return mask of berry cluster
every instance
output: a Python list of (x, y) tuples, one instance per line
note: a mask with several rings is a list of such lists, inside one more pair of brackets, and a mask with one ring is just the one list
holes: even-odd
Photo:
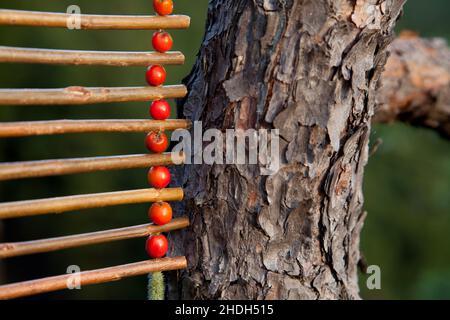
[[(153, 203), (148, 212), (149, 219), (155, 224), (160, 226), (169, 223), (172, 219), (172, 209), (169, 203), (163, 202)], [(151, 186), (158, 189), (166, 188), (171, 183), (171, 175), (167, 167), (161, 166), (155, 166), (150, 169), (148, 173), (148, 181)], [(168, 248), (168, 240), (163, 234), (155, 235), (149, 237), (146, 243), (146, 250), (151, 258), (161, 258), (166, 255)], [(156, 153), (163, 153), (168, 149), (169, 141), (167, 135), (161, 130), (157, 132), (153, 131), (148, 134), (145, 140), (145, 144), (149, 151)], [(173, 40), (170, 34), (162, 30), (155, 32), (152, 38), (152, 43), (153, 47), (157, 52), (164, 53), (170, 50), (173, 44)], [(162, 65), (153, 65), (148, 68), (146, 72), (146, 81), (151, 86), (159, 86), (163, 85), (166, 79), (166, 71)], [(165, 120), (170, 116), (171, 110), (169, 103), (164, 100), (157, 100), (152, 102), (149, 110), (151, 117), (155, 120)], [(157, 14), (161, 16), (170, 15), (173, 11), (173, 0), (153, 0), (154, 9)]]

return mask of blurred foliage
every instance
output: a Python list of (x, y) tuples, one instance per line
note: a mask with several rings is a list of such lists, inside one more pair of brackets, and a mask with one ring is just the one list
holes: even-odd
[[(450, 206), (449, 199), (450, 163), (450, 144), (430, 131), (398, 124), (390, 126), (374, 126), (373, 139), (381, 138), (384, 142), (368, 165), (365, 183), (366, 208), (369, 213), (363, 233), (362, 250), (369, 264), (379, 265), (382, 270), (382, 290), (365, 290), (365, 276), (361, 275), (361, 286), (364, 298), (450, 298)], [(142, 134), (91, 134), (25, 138), (0, 140), (0, 161), (9, 161), (141, 153), (145, 151)], [(146, 259), (143, 240), (137, 239), (74, 249), (58, 252), (11, 259), (6, 262), (6, 280), (11, 282), (64, 273), (68, 265), (77, 264), (84, 270)], [(5, 236), (7, 241), (20, 241), (120, 227), (147, 222), (147, 205), (134, 205), (5, 221)], [(53, 88), (73, 85), (96, 86), (125, 86), (144, 85), (144, 68), (79, 67), (35, 65), (0, 65), (0, 87)], [(151, 50), (151, 31), (72, 31), (60, 29), (15, 27), (1, 27), (0, 32), (1, 45), (44, 48), (100, 50)], [(138, 169), (6, 182), (0, 183), (0, 202), (75, 194), (131, 189), (146, 187), (146, 170)], [(53, 107), (1, 107), (0, 121), (100, 118), (148, 118), (148, 103), (121, 103), (104, 105)], [(179, 83), (190, 71), (203, 36), (208, 0), (175, 0), (176, 13), (192, 16), (192, 24), (189, 30), (171, 31), (175, 42), (174, 50), (184, 51), (187, 59), (185, 65), (168, 67), (169, 83)], [(83, 13), (112, 14), (147, 14), (153, 12), (151, 0), (108, 1), (78, 0), (43, 1), (3, 0), (0, 4), (2, 8), (63, 12), (71, 4), (79, 5)], [(449, 16), (450, 2), (443, 0), (409, 0), (399, 28), (419, 31), (423, 36), (444, 36), (450, 39)], [(52, 293), (32, 299), (53, 298), (76, 299), (146, 299), (146, 275), (114, 283), (86, 287), (79, 291)]]

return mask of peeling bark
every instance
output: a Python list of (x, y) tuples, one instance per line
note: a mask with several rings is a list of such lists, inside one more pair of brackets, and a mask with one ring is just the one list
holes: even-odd
[(369, 1), (351, 0), (300, 0), (296, 1), (256, 0), (210, 0), (206, 34), (194, 69), (185, 82), (190, 90), (187, 98), (180, 102), (185, 117), (194, 121), (202, 119), (204, 129), (253, 128), (278, 128), (281, 136), (281, 169), (273, 176), (262, 176), (258, 165), (189, 165), (182, 169), (186, 199), (183, 210), (190, 213), (192, 228), (173, 237), (172, 253), (186, 253), (189, 263), (188, 270), (171, 279), (169, 297), (189, 299), (359, 299), (357, 271), (360, 233), (364, 220), (362, 186), (364, 167), (367, 161), (370, 125), (375, 105), (375, 90), (387, 57), (386, 48), (390, 41), (394, 25), (401, 11), (404, 0)]
[(450, 52), (444, 40), (438, 39), (431, 39), (427, 40), (418, 38), (415, 34), (408, 32), (400, 35), (389, 47), (390, 55), (380, 82), (380, 87), (377, 91), (377, 106), (374, 121), (381, 122), (403, 121), (419, 126), (435, 129), (446, 138), (450, 138)]

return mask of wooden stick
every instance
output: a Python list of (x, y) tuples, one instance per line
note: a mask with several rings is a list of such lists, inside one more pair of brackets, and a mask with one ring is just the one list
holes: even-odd
[[(121, 280), (123, 278), (141, 275), (161, 271), (166, 271), (184, 269), (187, 267), (187, 262), (185, 257), (174, 257), (172, 258), (154, 259), (130, 264), (89, 271), (81, 272), (79, 275), (80, 285), (83, 286)], [(22, 297), (60, 290), (68, 288), (68, 284), (74, 284), (75, 274), (66, 274), (62, 275), (12, 284), (0, 286), (0, 300), (12, 299)]]
[(185, 86), (181, 85), (171, 85), (173, 86), (153, 87), (141, 87), (89, 88), (76, 86), (59, 89), (0, 89), (0, 105), (78, 105), (117, 102), (146, 101), (168, 98), (182, 98), (187, 94), (187, 90)]
[(105, 51), (91, 51), (69, 50), (58, 50), (44, 49), (24, 48), (0, 46), (0, 63), (30, 63), (51, 64), (74, 65), (93, 65), (116, 66), (147, 66), (155, 64), (162, 65), (179, 65), (184, 63), (185, 59), (184, 55), (180, 52), (168, 52), (164, 53), (152, 52), (127, 52)]
[(0, 244), (0, 258), (7, 258), (32, 254), (55, 251), (65, 249), (83, 246), (128, 239), (144, 237), (154, 234), (182, 229), (189, 226), (189, 219), (186, 217), (175, 219), (163, 226), (159, 226), (151, 224), (147, 224), (123, 228), (83, 234), (32, 241), (11, 243), (4, 243)]
[(0, 137), (16, 137), (59, 134), (78, 133), (120, 132), (146, 132), (164, 130), (170, 131), (178, 129), (186, 129), (190, 127), (191, 123), (187, 120), (167, 120), (163, 121), (149, 120), (53, 120), (51, 121), (10, 122), (0, 122)]
[(0, 205), (0, 219), (16, 218), (21, 217), (40, 215), (52, 213), (56, 213), (94, 208), (130, 204), (164, 201), (179, 201), (183, 199), (183, 190), (180, 188), (171, 188), (167, 189), (144, 189), (125, 191), (81, 195), (43, 199), (2, 203)]
[(100, 171), (129, 169), (136, 168), (143, 168), (155, 166), (165, 166), (173, 164), (182, 164), (185, 159), (184, 153), (166, 153), (164, 154), (149, 154), (105, 157), (79, 158), (22, 162), (0, 163), (0, 181), (29, 178), (63, 175)]
[(148, 154), (121, 156), (99, 157), (50, 160), (22, 162), (0, 163), (0, 181), (26, 178), (52, 176), (90, 172), (150, 167), (160, 165), (180, 164), (184, 162), (185, 157), (183, 153), (165, 153), (163, 154)]
[[(97, 29), (108, 30), (119, 29), (128, 30), (185, 29), (189, 27), (190, 23), (190, 17), (182, 15), (158, 16), (128, 15), (124, 16), (116, 15), (88, 15), (82, 14), (78, 16), (81, 29)], [(61, 13), (42, 12), (32, 11), (12, 10), (0, 9), (0, 25), (24, 26), (43, 27), (51, 27), (68, 28), (69, 26), (76, 25), (76, 15)]]

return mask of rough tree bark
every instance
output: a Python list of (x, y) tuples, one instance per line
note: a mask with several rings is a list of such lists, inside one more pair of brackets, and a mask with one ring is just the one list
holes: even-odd
[(184, 167), (185, 211), (191, 213), (192, 227), (174, 239), (173, 253), (186, 253), (189, 263), (188, 269), (171, 282), (170, 298), (208, 299), (359, 299), (357, 271), (360, 233), (364, 220), (362, 186), (364, 167), (367, 161), (370, 124), (375, 105), (375, 89), (387, 57), (386, 47), (391, 40), (392, 31), (403, 5), (403, 0), (239, 0), (234, 1), (212, 0), (209, 5), (206, 33), (195, 67), (186, 81), (190, 93), (180, 104), (187, 119), (203, 121), (203, 127), (220, 129), (279, 128), (281, 137), (281, 169), (273, 176), (261, 176), (259, 166), (241, 165), (192, 165)]

